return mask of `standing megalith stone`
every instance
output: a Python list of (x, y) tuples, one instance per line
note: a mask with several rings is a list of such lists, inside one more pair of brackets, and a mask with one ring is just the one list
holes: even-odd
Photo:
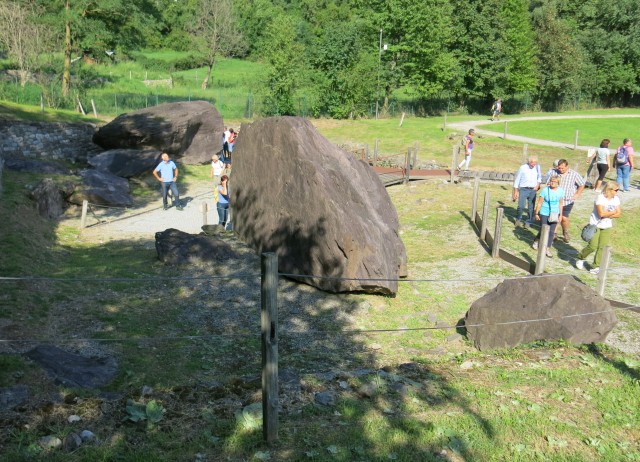
[(465, 317), (465, 326), (469, 338), (477, 349), (483, 350), (510, 347), (539, 340), (565, 340), (575, 344), (602, 342), (617, 323), (617, 318), (609, 302), (599, 295), (592, 289), (569, 275), (549, 275), (505, 280), (488, 293), (473, 303)]
[(399, 222), (395, 208), (377, 175), (368, 165), (326, 140), (307, 119), (295, 117), (273, 117), (242, 125), (234, 153), (233, 171), (230, 187), (234, 229), (246, 243), (258, 252), (276, 252), (279, 257), (279, 271), (283, 273), (310, 276), (293, 278), (331, 292), (363, 291), (374, 293), (394, 294), (397, 290), (397, 278), (406, 276), (406, 252), (398, 233)]
[(222, 117), (213, 105), (205, 101), (194, 101), (163, 104), (120, 115), (97, 131), (93, 137), (93, 142), (106, 149), (146, 149), (165, 150), (174, 157), (179, 158), (184, 164), (202, 164), (210, 161), (212, 155), (220, 150), (222, 146), (223, 124)]

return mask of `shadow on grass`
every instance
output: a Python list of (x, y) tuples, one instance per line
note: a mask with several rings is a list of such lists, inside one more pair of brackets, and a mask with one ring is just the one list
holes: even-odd
[(632, 368), (628, 366), (625, 362), (617, 359), (613, 359), (603, 353), (601, 349), (602, 348), (595, 344), (589, 344), (587, 348), (590, 353), (595, 357), (611, 365), (616, 368), (620, 372), (628, 376), (632, 379), (637, 381), (640, 380), (640, 369), (636, 367), (637, 368)]

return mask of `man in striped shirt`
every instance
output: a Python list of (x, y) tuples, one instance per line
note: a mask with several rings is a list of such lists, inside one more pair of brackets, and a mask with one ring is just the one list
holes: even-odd
[(561, 224), (563, 232), (563, 240), (568, 243), (570, 241), (569, 228), (569, 215), (573, 207), (574, 202), (579, 198), (585, 186), (584, 178), (574, 170), (569, 168), (567, 159), (559, 159), (557, 168), (553, 170), (547, 179), (547, 183), (552, 176), (560, 176), (560, 187), (565, 191)]

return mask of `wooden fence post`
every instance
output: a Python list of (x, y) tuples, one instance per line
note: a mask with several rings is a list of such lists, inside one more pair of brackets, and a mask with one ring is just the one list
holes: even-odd
[(401, 118), (399, 126), (402, 127), (403, 122), (405, 117), (405, 112), (403, 112)]
[(538, 244), (538, 250), (535, 270), (534, 274), (537, 275), (544, 273), (545, 260), (546, 256), (547, 245), (549, 238), (550, 225), (546, 224), (541, 226), (541, 235)]
[(574, 146), (574, 150), (577, 150), (578, 144), (579, 130), (577, 130), (575, 131)]
[(207, 203), (203, 201), (200, 205), (200, 211), (203, 215), (203, 225), (207, 225), (208, 224), (207, 219), (208, 209), (208, 205)]
[(447, 114), (445, 111), (444, 116), (443, 131), (446, 130), (447, 126)]
[(527, 163), (528, 157), (528, 144), (525, 143), (523, 146), (523, 160), (522, 164)]
[(82, 206), (82, 210), (80, 228), (81, 232), (86, 226), (86, 222), (88, 207), (88, 202), (87, 200), (83, 200)]
[(369, 144), (365, 144), (365, 159), (368, 164), (370, 156), (369, 149)]
[(504, 210), (502, 207), (498, 207), (497, 210), (496, 221), (495, 225), (493, 245), (492, 252), (492, 258), (499, 258), (499, 252), (501, 236), (502, 223)]
[(473, 197), (472, 202), (472, 206), (471, 219), (473, 225), (476, 222), (477, 208), (477, 203), (479, 195), (479, 190), (480, 180), (477, 176), (474, 181)]
[(98, 115), (95, 103), (93, 99), (91, 99), (92, 111), (93, 109), (94, 118), (98, 118)]
[(505, 141), (507, 138), (508, 126), (508, 122), (505, 121), (504, 123), (503, 138)]
[(458, 148), (455, 144), (452, 148), (452, 159), (450, 171), (450, 182), (452, 183), (454, 182), (454, 178), (455, 172), (457, 165), (457, 158)]
[(610, 264), (611, 250), (611, 246), (605, 246), (602, 253), (601, 257), (600, 266), (600, 270), (598, 275), (597, 290), (598, 294), (604, 297), (604, 291), (606, 282), (607, 274), (608, 269)]
[(484, 200), (482, 217), (480, 233), (480, 240), (485, 241), (489, 208), (490, 192), (486, 190)]
[(76, 96), (78, 106), (79, 110), (82, 114), (82, 115), (86, 115), (86, 113), (78, 96)]
[(413, 150), (412, 161), (411, 165), (415, 168), (417, 164), (417, 157), (418, 149), (417, 142), (414, 146)]
[(269, 445), (278, 439), (278, 314), (277, 297), (278, 275), (278, 256), (274, 253), (263, 253), (261, 258), (261, 326), (262, 360), (262, 398), (263, 420), (263, 438)]
[(411, 148), (408, 148), (407, 152), (405, 156), (405, 168), (404, 185), (408, 185), (409, 181), (411, 168), (410, 164), (411, 156)]
[(374, 160), (374, 166), (377, 162), (377, 161), (379, 154), (379, 141), (376, 137), (374, 144), (374, 157), (373, 162)]

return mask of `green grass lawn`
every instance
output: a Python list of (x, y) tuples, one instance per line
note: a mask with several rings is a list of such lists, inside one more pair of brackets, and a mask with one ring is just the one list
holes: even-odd
[[(531, 121), (514, 121), (508, 123), (508, 134), (524, 136), (572, 144), (574, 143), (576, 131), (578, 131), (578, 145), (598, 147), (602, 139), (610, 139), (611, 143), (610, 147), (614, 149), (621, 145), (624, 138), (632, 138), (637, 130), (639, 118), (623, 118), (581, 119), (574, 119), (545, 120)], [(482, 127), (499, 133), (503, 132), (504, 123), (487, 124)], [(640, 115), (640, 112), (621, 111), (618, 115), (627, 114)]]

